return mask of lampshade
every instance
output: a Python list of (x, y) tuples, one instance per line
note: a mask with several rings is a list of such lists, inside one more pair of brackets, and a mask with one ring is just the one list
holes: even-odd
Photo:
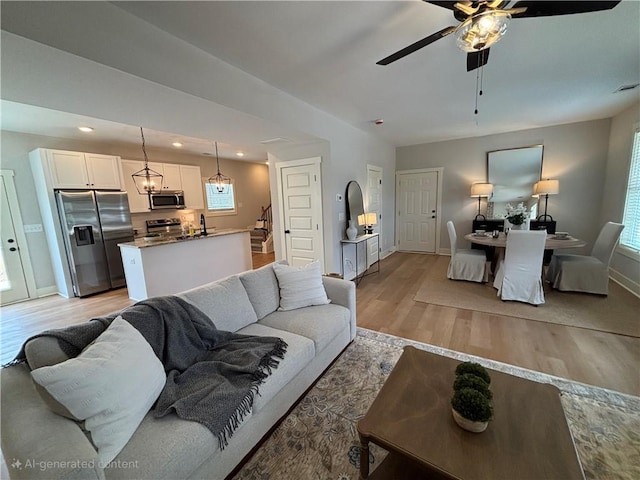
[(499, 40), (506, 31), (511, 15), (505, 11), (496, 11), (490, 10), (481, 14), (470, 17), (466, 20), (456, 29), (455, 33), (457, 46), (462, 50), (468, 52), (476, 52), (488, 48)]
[(534, 194), (539, 195), (553, 195), (559, 193), (559, 181), (557, 180), (545, 179), (547, 180), (541, 180), (534, 185)]
[(489, 183), (476, 183), (471, 185), (471, 197), (490, 197), (493, 192), (493, 185)]
[(375, 212), (370, 212), (372, 213), (367, 213), (359, 215), (358, 216), (358, 224), (361, 225), (376, 225), (377, 223), (377, 216)]

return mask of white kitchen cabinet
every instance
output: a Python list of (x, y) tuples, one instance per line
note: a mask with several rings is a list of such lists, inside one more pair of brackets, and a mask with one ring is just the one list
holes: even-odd
[(170, 164), (154, 162), (149, 162), (148, 164), (149, 168), (163, 175), (162, 190), (183, 190), (180, 173), (180, 166), (176, 164)]
[(121, 190), (120, 158), (116, 156), (57, 150), (46, 150), (48, 165), (52, 180), (53, 188), (86, 189), (108, 189)]
[(179, 165), (182, 188), (185, 198), (185, 204), (187, 209), (205, 209), (204, 203), (203, 188), (200, 166), (183, 165)]
[(124, 188), (127, 193), (130, 211), (132, 213), (150, 212), (148, 196), (139, 194), (133, 180), (132, 175), (144, 168), (144, 162), (140, 161), (123, 159), (121, 162), (122, 166)]

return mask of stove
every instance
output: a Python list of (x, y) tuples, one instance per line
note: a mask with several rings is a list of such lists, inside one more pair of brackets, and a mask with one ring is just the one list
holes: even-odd
[(180, 236), (182, 233), (181, 222), (180, 218), (174, 217), (176, 218), (170, 218), (151, 220), (147, 220), (146, 223), (147, 233), (161, 233), (168, 236)]

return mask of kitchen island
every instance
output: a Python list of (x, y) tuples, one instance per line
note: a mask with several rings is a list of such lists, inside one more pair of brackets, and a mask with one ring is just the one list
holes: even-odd
[(161, 237), (157, 240), (149, 241), (143, 239), (117, 244), (120, 248), (129, 296), (133, 300), (139, 301), (156, 296), (173, 294), (251, 269), (252, 265), (250, 234), (248, 229), (229, 229), (216, 231), (205, 236), (181, 239)]

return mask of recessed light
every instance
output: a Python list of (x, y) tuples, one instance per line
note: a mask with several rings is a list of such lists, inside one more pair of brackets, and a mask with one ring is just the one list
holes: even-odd
[(85, 126), (82, 126), (78, 127), (79, 130), (86, 133), (92, 132), (95, 130), (91, 127)]
[(183, 146), (184, 145), (180, 142), (173, 142), (172, 145), (177, 148), (179, 148)]
[(236, 155), (239, 157), (243, 157), (245, 155), (244, 153), (239, 151), (238, 153), (237, 151)]

